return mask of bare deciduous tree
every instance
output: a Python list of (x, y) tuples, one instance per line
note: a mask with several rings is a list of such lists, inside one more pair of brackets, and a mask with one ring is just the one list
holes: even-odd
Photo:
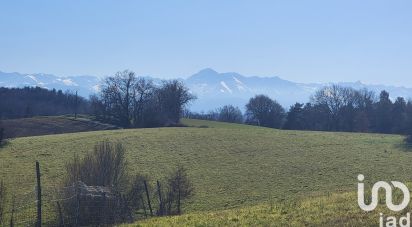
[(125, 127), (152, 127), (168, 125), (172, 125), (178, 123), (185, 107), (189, 102), (195, 98), (183, 84), (182, 82), (176, 80), (168, 81), (164, 81), (161, 86), (155, 86), (152, 81), (144, 78), (137, 78), (133, 72), (128, 71), (118, 72), (115, 76), (106, 78), (103, 85), (99, 98), (93, 97), (92, 104), (95, 113), (99, 115), (104, 120)]
[(238, 107), (235, 107), (231, 105), (226, 105), (218, 109), (218, 119), (219, 121), (235, 123), (242, 123), (243, 121), (243, 117), (242, 113)]
[(147, 126), (143, 123), (146, 121), (145, 112), (149, 109), (148, 105), (153, 98), (155, 87), (152, 81), (144, 78), (138, 78), (138, 79), (135, 85), (134, 96), (135, 98), (133, 102), (134, 102), (133, 109), (133, 123), (134, 127), (143, 127)]
[(164, 81), (162, 86), (158, 89), (158, 96), (160, 103), (160, 111), (164, 113), (166, 117), (170, 122), (167, 123), (177, 123), (182, 115), (184, 108), (188, 103), (196, 98), (196, 97), (189, 92), (188, 88), (185, 87), (183, 83), (177, 80), (173, 80), (169, 81)]
[(322, 113), (328, 117), (323, 120), (327, 122), (327, 130), (346, 131), (351, 131), (358, 130), (363, 131), (366, 126), (367, 128), (369, 124), (366, 120), (366, 117), (370, 114), (372, 107), (374, 94), (366, 90), (356, 90), (352, 88), (339, 86), (340, 85), (331, 85), (318, 90), (311, 98), (313, 106), (321, 106), (326, 107), (327, 112)]
[(101, 96), (106, 108), (108, 113), (111, 115), (112, 119), (120, 125), (124, 127), (130, 127), (131, 123), (132, 106), (135, 99), (136, 92), (135, 91), (136, 82), (137, 80), (134, 73), (126, 70), (125, 71), (116, 73), (116, 75), (111, 77), (107, 77), (103, 85), (102, 84)]
[(280, 128), (285, 115), (285, 111), (282, 106), (275, 101), (264, 95), (257, 95), (249, 100), (248, 104), (246, 106), (247, 112), (246, 110), (247, 123), (257, 124), (261, 126), (275, 128)]

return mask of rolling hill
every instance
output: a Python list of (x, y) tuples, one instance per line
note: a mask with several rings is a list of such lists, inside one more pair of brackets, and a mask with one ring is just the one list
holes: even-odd
[(69, 133), (90, 131), (109, 130), (117, 129), (119, 127), (112, 125), (103, 123), (91, 120), (87, 118), (81, 117), (76, 118), (67, 116), (43, 116), (41, 117), (24, 118), (14, 119), (6, 119), (1, 121), (1, 125), (5, 130), (5, 138), (11, 138), (33, 136)]
[[(223, 224), (229, 222), (237, 226), (261, 220), (261, 224), (286, 222), (297, 215), (301, 218), (299, 224), (316, 225), (320, 215), (331, 217), (330, 223), (336, 223), (343, 211), (350, 211), (343, 218), (353, 218), (361, 223), (366, 214), (359, 210), (353, 193), (356, 189), (357, 175), (362, 172), (367, 178), (367, 182), (374, 182), (380, 180), (398, 180), (402, 182), (411, 182), (412, 164), (412, 153), (402, 147), (402, 136), (393, 135), (291, 131), (284, 131), (258, 127), (196, 120), (184, 120), (183, 122), (192, 127), (170, 128), (134, 129), (73, 133), (19, 138), (11, 140), (8, 145), (0, 149), (0, 176), (15, 194), (21, 194), (32, 189), (34, 185), (34, 161), (39, 160), (41, 165), (43, 186), (52, 188), (60, 182), (64, 173), (64, 164), (76, 154), (82, 155), (91, 150), (96, 142), (107, 139), (122, 142), (127, 149), (127, 159), (133, 172), (147, 174), (152, 180), (161, 179), (178, 164), (182, 164), (187, 168), (195, 190), (195, 196), (184, 205), (185, 216), (149, 219), (144, 224), (161, 226), (164, 222), (178, 226), (198, 224), (203, 226)], [(314, 208), (325, 210), (322, 214), (315, 213)], [(334, 212), (334, 216), (327, 213)]]

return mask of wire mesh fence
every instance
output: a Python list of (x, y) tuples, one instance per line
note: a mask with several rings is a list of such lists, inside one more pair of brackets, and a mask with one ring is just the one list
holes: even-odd
[[(3, 214), (3, 221), (0, 226), (26, 227), (31, 226), (55, 226), (59, 227), (68, 226), (88, 226), (111, 225), (118, 223), (130, 222), (158, 214), (160, 212), (154, 207), (159, 207), (159, 193), (155, 189), (155, 185), (148, 185), (145, 192), (140, 191), (135, 196), (133, 201), (126, 200), (123, 196), (112, 191), (111, 188), (99, 186), (88, 186), (81, 182), (77, 182), (72, 185), (66, 186), (57, 183), (53, 185), (50, 180), (46, 179), (42, 175), (42, 180), (37, 181), (36, 177), (32, 176), (29, 180), (25, 174), (26, 180), (22, 181), (20, 186), (28, 190), (18, 190), (9, 192), (10, 196), (6, 203)], [(47, 182), (47, 185), (40, 185), (42, 181)], [(149, 194), (149, 190), (153, 192)]]
[(14, 194), (11, 199), (5, 207), (3, 215), (4, 216), (3, 221), (3, 225), (9, 224), (11, 226), (34, 226), (36, 219), (36, 214), (37, 208), (36, 210), (37, 202), (36, 191), (34, 187), (29, 191), (19, 194)]
[[(0, 197), (0, 226), (7, 226), (88, 226), (107, 226), (136, 221), (152, 216), (177, 215), (181, 214), (181, 201), (191, 193), (192, 189), (185, 174), (183, 168), (179, 168), (165, 182), (164, 186), (158, 181), (151, 184), (147, 183), (147, 177), (137, 175), (126, 184), (102, 183), (84, 180), (96, 185), (87, 185), (77, 179), (86, 179), (77, 177), (56, 181), (55, 177), (48, 174), (42, 176), (40, 172), (40, 164), (36, 161), (36, 170), (30, 179), (30, 174), (16, 175), (18, 185), (11, 185), (14, 191), (10, 191), (9, 199), (5, 202)], [(13, 176), (8, 175), (8, 179)], [(45, 186), (41, 182), (46, 182)]]

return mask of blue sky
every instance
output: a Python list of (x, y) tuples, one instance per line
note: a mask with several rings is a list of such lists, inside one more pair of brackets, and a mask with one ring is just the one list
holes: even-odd
[(40, 72), (66, 76), (71, 75), (87, 75), (105, 76), (124, 69), (132, 69), (140, 75), (151, 75), (167, 78), (188, 76), (203, 68), (210, 67), (220, 72), (235, 71), (245, 75), (276, 76), (297, 82), (323, 82), (356, 81), (412, 87), (412, 1), (347, 0), (343, 1), (299, 1), (295, 0), (273, 1), (232, 1), (228, 0), (188, 1), (141, 1), (65, 0), (8, 1), (0, 0), (0, 71), (29, 73)]

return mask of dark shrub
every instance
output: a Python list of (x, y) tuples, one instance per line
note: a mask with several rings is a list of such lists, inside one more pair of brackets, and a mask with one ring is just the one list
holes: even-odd
[[(145, 183), (148, 185), (149, 197), (162, 195), (162, 202), (159, 202), (159, 210), (158, 215), (177, 214), (181, 214), (181, 205), (183, 201), (191, 197), (193, 190), (185, 169), (180, 167), (168, 177), (164, 189), (159, 191), (153, 191), (147, 181), (146, 177), (139, 175), (132, 177), (128, 174), (127, 164), (125, 158), (125, 149), (120, 143), (115, 144), (106, 141), (96, 144), (93, 152), (87, 154), (82, 158), (75, 156), (73, 160), (66, 165), (67, 175), (64, 181), (63, 187), (59, 190), (63, 195), (61, 199), (62, 203), (61, 216), (58, 212), (56, 223), (62, 223), (62, 219), (67, 225), (74, 226), (100, 226), (113, 225), (126, 222), (132, 222), (140, 217), (142, 209), (147, 217), (147, 200)], [(157, 201), (152, 201), (152, 205), (157, 205)]]
[(179, 166), (175, 172), (171, 173), (167, 180), (167, 185), (166, 206), (166, 210), (167, 214), (171, 215), (176, 214), (181, 214), (181, 202), (189, 198), (193, 195), (193, 187), (187, 175), (185, 167)]
[(5, 131), (2, 121), (0, 119), (0, 148), (3, 144), (5, 139), (5, 135), (4, 131)]
[(144, 182), (147, 181), (147, 177), (139, 175), (134, 177), (133, 181), (131, 182), (130, 189), (127, 194), (127, 200), (129, 204), (129, 205), (133, 210), (137, 210), (142, 209), (146, 210), (146, 208), (144, 204), (145, 202), (145, 193)]
[(114, 144), (105, 140), (95, 145), (94, 152), (86, 154), (82, 161), (77, 155), (71, 162), (66, 165), (67, 173), (66, 185), (71, 185), (76, 182), (81, 181), (87, 185), (102, 186), (113, 187), (117, 188), (126, 182), (126, 171), (125, 149), (121, 143)]
[(133, 221), (133, 207), (127, 196), (129, 194), (127, 184), (127, 165), (125, 159), (125, 150), (121, 143), (115, 144), (105, 141), (96, 144), (93, 152), (87, 154), (82, 159), (77, 156), (69, 163), (66, 166), (67, 174), (62, 191), (66, 192), (65, 198), (74, 198), (64, 202), (63, 207), (63, 211), (66, 219), (73, 220), (74, 225), (84, 226), (93, 225), (112, 224), (122, 222)]

